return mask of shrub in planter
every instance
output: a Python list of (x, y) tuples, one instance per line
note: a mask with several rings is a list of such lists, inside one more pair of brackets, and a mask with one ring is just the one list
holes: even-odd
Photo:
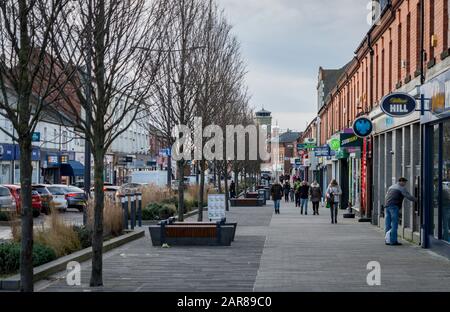
[(82, 249), (87, 248), (91, 246), (92, 238), (92, 233), (90, 230), (83, 226), (74, 226), (73, 228), (76, 233), (77, 233), (81, 246)]
[(8, 213), (1, 211), (0, 212), (0, 221), (9, 221), (10, 219), (10, 217)]
[(66, 224), (59, 213), (53, 212), (50, 217), (49, 224), (43, 228), (38, 227), (34, 229), (34, 238), (35, 242), (52, 248), (55, 252), (58, 257), (70, 254), (81, 249), (81, 244), (77, 234), (74, 230), (72, 225)]
[(166, 219), (173, 216), (176, 212), (174, 205), (162, 204), (154, 203), (147, 206), (147, 207), (142, 210), (142, 216), (143, 220), (161, 220)]
[[(20, 265), (20, 250), (21, 248), (20, 243), (13, 242), (9, 242), (0, 244), (0, 275), (16, 273), (19, 269)], [(56, 254), (51, 248), (35, 243), (33, 246), (33, 266), (38, 266), (47, 263), (56, 259)]]
[(35, 208), (32, 209), (33, 218), (35, 218), (39, 217), (40, 213), (40, 210)]

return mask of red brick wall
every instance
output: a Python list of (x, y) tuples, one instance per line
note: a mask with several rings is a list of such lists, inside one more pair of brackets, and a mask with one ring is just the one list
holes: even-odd
[[(320, 143), (324, 144), (334, 133), (350, 126), (358, 114), (370, 111), (371, 107), (377, 105), (384, 96), (396, 90), (397, 85), (405, 85), (405, 78), (414, 79), (420, 67), (420, 13), (419, 0), (393, 0), (392, 11), (385, 14), (380, 25), (375, 27), (371, 33), (374, 53), (373, 58), (373, 66), (374, 74), (373, 81), (370, 80), (370, 52), (365, 39), (356, 53), (357, 58), (348, 66), (346, 73), (342, 75), (337, 87), (331, 94), (331, 99), (322, 110), (319, 115), (322, 121)], [(436, 64), (441, 62), (441, 53), (449, 49), (448, 34), (448, 0), (425, 0), (425, 48), (427, 59), (424, 66), (426, 71), (428, 62), (434, 57)], [(437, 47), (431, 47), (431, 38), (433, 34), (437, 37)], [(370, 85), (373, 85), (373, 103), (370, 103)]]

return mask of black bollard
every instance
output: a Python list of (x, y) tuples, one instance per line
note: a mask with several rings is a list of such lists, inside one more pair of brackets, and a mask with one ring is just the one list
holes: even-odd
[(136, 194), (132, 194), (131, 197), (131, 230), (134, 230), (136, 223)]
[(138, 193), (140, 192), (136, 193), (138, 202), (137, 214), (138, 218), (138, 226), (141, 227), (142, 227), (142, 193)]
[(123, 213), (123, 230), (128, 229), (128, 203), (127, 196), (123, 195), (120, 195), (122, 205)]

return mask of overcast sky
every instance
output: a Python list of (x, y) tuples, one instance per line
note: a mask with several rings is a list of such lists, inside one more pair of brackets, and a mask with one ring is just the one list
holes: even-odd
[(274, 122), (284, 129), (288, 128), (302, 131), (316, 114), (317, 101), (316, 88), (319, 65), (325, 68), (340, 68), (351, 60), (357, 47), (362, 41), (369, 28), (366, 20), (369, 13), (367, 6), (370, 0), (219, 0), (227, 15), (242, 46), (242, 53), (248, 65), (247, 83), (252, 95), (251, 106), (258, 110), (262, 107), (273, 112)]

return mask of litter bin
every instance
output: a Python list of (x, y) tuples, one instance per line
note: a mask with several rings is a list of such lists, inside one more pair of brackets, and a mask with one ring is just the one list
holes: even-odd
[(271, 193), (270, 192), (270, 188), (268, 187), (266, 187), (264, 188), (265, 192), (266, 200), (270, 200)]
[(258, 199), (262, 201), (263, 205), (266, 205), (266, 190), (264, 189), (259, 189), (258, 192)]

